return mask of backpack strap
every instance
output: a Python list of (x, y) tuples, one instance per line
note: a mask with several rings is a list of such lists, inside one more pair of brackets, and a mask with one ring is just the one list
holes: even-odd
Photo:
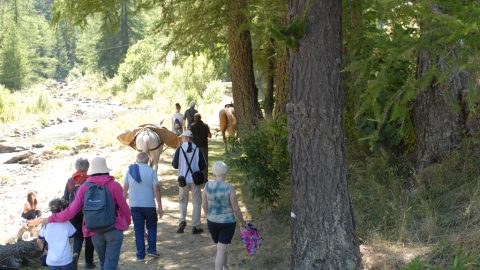
[(76, 184), (73, 178), (70, 177), (67, 182), (68, 183), (70, 188), (69, 189), (70, 191), (74, 189), (72, 188), (74, 188)]
[(195, 148), (193, 152), (192, 159), (191, 157), (190, 163), (187, 157), (185, 152), (181, 146), (180, 148), (183, 154), (188, 167), (185, 177), (186, 178), (189, 172), (192, 174), (192, 178), (193, 176), (193, 172), (191, 168), (191, 164), (193, 161), (196, 151), (198, 147)]

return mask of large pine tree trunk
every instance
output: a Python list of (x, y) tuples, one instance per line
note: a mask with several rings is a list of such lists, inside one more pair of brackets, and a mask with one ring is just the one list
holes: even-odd
[(232, 79), (232, 91), (236, 116), (237, 118), (239, 135), (241, 136), (257, 124), (258, 119), (262, 119), (262, 113), (258, 101), (258, 90), (255, 84), (253, 65), (252, 50), (250, 31), (244, 29), (247, 22), (245, 14), (243, 12), (246, 8), (247, 4), (245, 0), (227, 1), (227, 11), (230, 17), (228, 28), (228, 45)]
[(275, 93), (274, 114), (274, 118), (277, 119), (281, 116), (285, 114), (285, 110), (288, 99), (288, 85), (287, 62), (287, 56), (286, 49), (284, 45), (279, 45), (281, 46), (277, 46), (276, 54), (275, 83)]
[(300, 40), (299, 48), (289, 50), (289, 79), (290, 99), (287, 105), (289, 138), (289, 147), (291, 154), (292, 188), (292, 211), (295, 216), (292, 222), (292, 269), (356, 269), (359, 264), (359, 250), (354, 234), (354, 226), (345, 165), (343, 119), (343, 95), (340, 85), (341, 53), (341, 1), (335, 0), (290, 0), (289, 7), (290, 20), (300, 17), (308, 5), (308, 13), (305, 18), (307, 25), (305, 36)]
[[(415, 101), (413, 112), (413, 117), (417, 140), (416, 147), (416, 161), (417, 169), (421, 170), (430, 164), (443, 161), (460, 142), (465, 131), (465, 125), (468, 112), (467, 113), (466, 104), (464, 100), (468, 84), (469, 76), (469, 72), (452, 66), (450, 63), (456, 56), (457, 48), (452, 48), (449, 52), (449, 58), (442, 56), (433, 54), (427, 51), (422, 51), (418, 59), (417, 70), (417, 77), (420, 81), (426, 78), (430, 80), (426, 89), (422, 89)], [(429, 73), (433, 68), (438, 69), (442, 76), (447, 76), (447, 80), (439, 80), (436, 75), (432, 77)]]

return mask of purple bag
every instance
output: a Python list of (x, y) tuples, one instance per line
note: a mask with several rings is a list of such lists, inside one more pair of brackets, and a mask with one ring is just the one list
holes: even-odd
[(251, 256), (255, 254), (256, 250), (260, 247), (262, 242), (262, 238), (259, 232), (256, 227), (252, 224), (248, 223), (246, 227), (242, 227), (240, 230), (240, 236), (243, 242), (246, 246), (247, 254)]

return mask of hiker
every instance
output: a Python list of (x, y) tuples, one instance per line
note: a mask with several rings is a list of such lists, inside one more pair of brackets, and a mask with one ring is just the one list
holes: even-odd
[[(37, 194), (35, 191), (31, 191), (27, 193), (27, 202), (25, 202), (21, 215), (21, 219), (22, 218), (28, 221), (28, 220), (32, 220), (41, 216), (41, 212), (37, 207), (38, 203), (37, 198)], [(31, 234), (35, 227), (27, 224), (26, 225), (22, 225), (17, 234), (17, 240), (19, 240), (23, 239), (24, 235), (28, 232), (28, 237)]]
[(217, 250), (215, 260), (215, 270), (228, 270), (227, 259), (227, 248), (234, 234), (237, 220), (244, 226), (246, 225), (239, 207), (234, 187), (230, 184), (224, 182), (228, 169), (227, 165), (221, 161), (216, 161), (211, 168), (216, 181), (209, 181), (205, 186), (202, 196), (202, 207), (207, 216), (207, 221), (208, 229), (211, 235), (213, 242), (217, 244)]
[(192, 192), (193, 215), (192, 218), (192, 234), (198, 234), (204, 232), (200, 226), (201, 204), (201, 185), (197, 185), (194, 183), (193, 176), (198, 171), (202, 177), (203, 175), (200, 171), (206, 167), (206, 162), (202, 152), (191, 140), (193, 136), (191, 130), (184, 130), (181, 136), (182, 144), (176, 149), (172, 164), (173, 168), (178, 169), (179, 181), (179, 202), (180, 214), (179, 225), (176, 233), (183, 233), (186, 226), (186, 215), (189, 196), (189, 192)]
[[(187, 129), (190, 129), (191, 124), (194, 122), (194, 115), (199, 112), (195, 109), (196, 102), (195, 101), (191, 101), (189, 105), (189, 109), (185, 111), (183, 119), (184, 119), (184, 130)], [(185, 127), (185, 119), (186, 121), (186, 129)]]
[(38, 202), (36, 196), (37, 198), (37, 195), (35, 191), (29, 191), (27, 195), (27, 201), (24, 205), (23, 211), (22, 212), (21, 217), (27, 220), (31, 220), (41, 216), (41, 211), (37, 209)]
[[(76, 231), (73, 225), (68, 221), (63, 222), (55, 222), (43, 225), (39, 233), (39, 240), (45, 240), (48, 246), (48, 250), (46, 258), (46, 264), (50, 270), (66, 270), (77, 269), (73, 266), (78, 259), (78, 254), (71, 255), (71, 251), (69, 238), (73, 238)], [(50, 211), (53, 213), (58, 213), (65, 209), (68, 205), (68, 201), (61, 199), (53, 199), (49, 204)], [(38, 246), (43, 250), (46, 244), (43, 241), (42, 244)]]
[[(81, 253), (83, 243), (85, 242), (85, 268), (92, 269), (96, 267), (93, 261), (94, 251), (94, 247), (92, 242), (91, 237), (84, 237), (82, 230), (83, 217), (83, 213), (81, 210), (74, 218), (70, 219), (70, 223), (75, 227), (76, 231), (73, 242), (73, 254), (79, 256)], [(89, 163), (87, 159), (78, 158), (75, 163), (75, 172), (67, 181), (65, 187), (64, 194), (62, 198), (70, 203), (74, 200), (80, 186), (86, 181), (88, 177), (87, 172), (89, 167)], [(75, 264), (79, 261), (75, 261), (74, 269), (78, 266)]]
[[(92, 236), (92, 242), (99, 258), (102, 270), (112, 270), (117, 268), (123, 239), (123, 231), (128, 229), (131, 222), (130, 214), (130, 210), (123, 195), (123, 190), (120, 184), (115, 181), (115, 178), (109, 175), (110, 170), (107, 166), (105, 158), (100, 157), (95, 157), (90, 162), (90, 166), (87, 174), (90, 176), (84, 184), (80, 186), (74, 200), (66, 209), (47, 218), (38, 218), (28, 223), (35, 224), (53, 222), (64, 222), (73, 218), (78, 212), (83, 211), (84, 219), (82, 229), (86, 237)], [(92, 211), (101, 207), (105, 211)], [(103, 225), (109, 222), (107, 226), (98, 227), (100, 223)], [(91, 198), (87, 201), (85, 197)]]
[(184, 122), (184, 117), (180, 111), (181, 109), (181, 107), (179, 103), (177, 103), (175, 104), (176, 110), (174, 114), (173, 114), (171, 119), (172, 131), (178, 134), (180, 134), (183, 132)]
[(206, 162), (207, 165), (203, 171), (204, 175), (204, 178), (207, 179), (208, 175), (208, 138), (211, 138), (212, 136), (208, 125), (204, 123), (201, 119), (201, 115), (197, 112), (194, 116), (194, 122), (191, 126), (190, 129), (192, 133), (193, 137), (193, 141), (201, 150), (205, 158)]
[[(136, 164), (130, 165), (124, 179), (123, 193), (125, 198), (129, 197), (129, 202), (132, 219), (134, 226), (136, 249), (136, 260), (143, 263), (145, 256), (145, 225), (148, 231), (147, 236), (148, 244), (147, 255), (151, 257), (159, 257), (156, 247), (157, 235), (157, 222), (163, 215), (163, 210), (161, 200), (160, 186), (156, 172), (148, 165), (149, 155), (143, 152), (139, 152), (136, 157)], [(158, 208), (155, 207), (155, 200), (156, 198)]]

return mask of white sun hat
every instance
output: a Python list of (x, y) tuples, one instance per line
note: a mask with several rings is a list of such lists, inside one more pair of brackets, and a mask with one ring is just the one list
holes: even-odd
[(181, 135), (178, 137), (193, 137), (193, 135), (191, 131), (190, 130), (187, 130), (183, 131)]
[(111, 171), (111, 169), (107, 167), (106, 161), (105, 158), (101, 157), (95, 157), (90, 161), (90, 165), (89, 170), (87, 173), (89, 175), (104, 173), (107, 173)]

